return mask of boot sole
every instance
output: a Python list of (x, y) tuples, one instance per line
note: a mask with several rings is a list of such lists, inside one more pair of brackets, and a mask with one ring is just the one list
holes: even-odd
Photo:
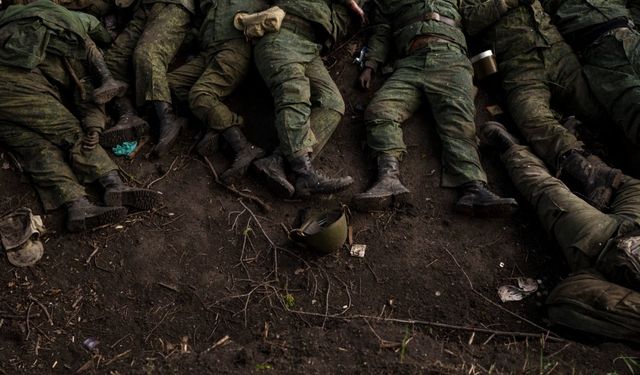
[(122, 97), (126, 92), (128, 88), (127, 84), (122, 83), (109, 89), (97, 92), (99, 90), (94, 90), (93, 94), (92, 94), (94, 102), (101, 105), (107, 103), (116, 97)]
[(406, 192), (382, 197), (354, 197), (353, 202), (356, 210), (365, 212), (378, 211), (383, 211), (388, 209), (392, 207), (398, 207), (406, 204), (409, 199), (410, 193)]
[(518, 207), (517, 203), (514, 199), (512, 202), (506, 202), (501, 204), (485, 205), (475, 204), (477, 205), (454, 205), (454, 211), (457, 213), (472, 217), (509, 217), (516, 212)]
[(255, 152), (251, 155), (251, 159), (246, 164), (239, 168), (229, 169), (222, 173), (220, 177), (221, 181), (226, 184), (230, 185), (238, 183), (241, 178), (245, 175), (248, 169), (255, 159), (259, 159), (265, 156), (265, 151), (259, 148), (256, 148)]
[(349, 183), (332, 189), (321, 189), (315, 190), (311, 188), (307, 187), (303, 188), (296, 187), (295, 195), (302, 198), (304, 197), (308, 197), (313, 194), (332, 194), (340, 192), (345, 190), (349, 188), (353, 183), (353, 179)]
[(135, 124), (131, 127), (126, 128), (118, 129), (111, 131), (108, 130), (103, 133), (100, 138), (100, 143), (102, 147), (107, 148), (111, 148), (116, 146), (124, 142), (129, 141), (137, 140), (143, 136), (148, 135), (149, 129), (147, 122), (142, 122)]
[(266, 183), (267, 187), (275, 194), (280, 197), (285, 198), (292, 198), (295, 192), (295, 187), (287, 181), (286, 181), (290, 189), (289, 189), (283, 184), (279, 183), (276, 179), (272, 178), (270, 174), (266, 170), (266, 168), (262, 168), (252, 162), (253, 169), (262, 181)]
[(113, 224), (123, 221), (129, 211), (124, 207), (115, 207), (111, 210), (109, 210), (97, 215), (78, 220), (72, 220), (67, 222), (67, 229), (71, 232), (79, 232), (88, 230), (108, 224)]
[(160, 195), (158, 192), (150, 190), (142, 189), (138, 190), (106, 192), (104, 196), (104, 201), (107, 206), (121, 206), (130, 207), (139, 210), (149, 210), (155, 207), (160, 199)]
[(608, 188), (601, 190), (596, 191), (594, 196), (589, 198), (592, 205), (596, 208), (602, 211), (609, 207), (609, 203), (610, 203), (616, 190), (622, 185), (622, 171), (616, 169), (612, 169), (607, 177), (607, 182)]

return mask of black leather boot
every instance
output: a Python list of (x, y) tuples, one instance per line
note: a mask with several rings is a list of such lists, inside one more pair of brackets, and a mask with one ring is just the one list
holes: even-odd
[(67, 208), (67, 229), (72, 232), (78, 232), (109, 224), (117, 223), (123, 220), (127, 214), (127, 208), (123, 207), (109, 207), (97, 206), (91, 203), (84, 197), (82, 197), (66, 204)]
[(100, 139), (100, 144), (104, 147), (109, 149), (123, 142), (137, 140), (149, 133), (149, 126), (147, 122), (138, 116), (132, 103), (129, 98), (124, 97), (114, 99), (113, 104), (114, 108), (118, 115), (118, 122), (113, 126), (103, 132)]
[(366, 191), (354, 197), (354, 204), (357, 209), (363, 211), (376, 211), (383, 210), (390, 207), (393, 203), (400, 203), (405, 200), (410, 191), (403, 185), (399, 179), (399, 160), (393, 156), (383, 154), (377, 157), (378, 178), (374, 185)]
[(508, 132), (508, 130), (500, 123), (493, 121), (488, 121), (480, 127), (480, 134), (487, 144), (493, 147), (501, 153), (504, 152), (513, 146), (519, 143), (518, 139)]
[(457, 212), (471, 216), (483, 216), (502, 217), (510, 215), (517, 209), (518, 205), (515, 199), (511, 198), (502, 198), (490, 191), (484, 182), (478, 181), (471, 181), (459, 187), (459, 198), (454, 207)]
[(250, 143), (243, 134), (239, 127), (235, 126), (232, 126), (221, 133), (223, 138), (231, 147), (235, 154), (232, 164), (221, 176), (221, 180), (226, 184), (232, 184), (237, 183), (240, 178), (245, 174), (248, 168), (255, 159), (260, 158), (264, 155), (264, 150)]
[(111, 171), (106, 175), (99, 178), (98, 183), (104, 190), (104, 194), (103, 198), (104, 202), (107, 206), (125, 206), (134, 208), (140, 210), (149, 210), (156, 206), (160, 199), (160, 193), (152, 190), (139, 188), (130, 187), (124, 184), (117, 171)]
[(353, 182), (353, 178), (349, 176), (337, 178), (330, 178), (323, 175), (314, 169), (311, 162), (309, 153), (304, 155), (292, 158), (289, 160), (291, 168), (295, 176), (295, 191), (298, 196), (305, 197), (311, 194), (329, 194), (341, 191), (350, 186)]
[(291, 198), (295, 191), (294, 186), (288, 181), (285, 168), (285, 162), (281, 153), (276, 150), (274, 153), (268, 156), (254, 161), (253, 166), (256, 172), (266, 183), (271, 190), (279, 196), (286, 198)]
[(110, 101), (115, 97), (121, 97), (126, 93), (128, 86), (125, 82), (119, 81), (113, 78), (104, 60), (104, 56), (93, 42), (89, 40), (87, 43), (87, 59), (89, 63), (100, 77), (101, 79), (101, 86), (93, 90), (92, 95), (94, 102), (98, 104), (105, 104)]
[(619, 188), (622, 182), (622, 174), (621, 170), (612, 168), (607, 165), (600, 159), (594, 155), (586, 156), (582, 150), (572, 150), (561, 157), (559, 170), (561, 177), (570, 176), (572, 180), (578, 184), (577, 189), (592, 205), (600, 210), (605, 209), (609, 204), (615, 190)]
[(176, 116), (173, 110), (171, 103), (160, 101), (154, 101), (153, 104), (159, 123), (159, 139), (153, 151), (156, 156), (161, 156), (167, 153), (172, 148), (175, 143), (182, 128), (186, 126), (187, 120), (183, 118)]

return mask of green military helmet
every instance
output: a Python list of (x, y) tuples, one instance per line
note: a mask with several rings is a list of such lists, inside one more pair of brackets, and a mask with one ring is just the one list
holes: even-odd
[(313, 215), (302, 224), (300, 228), (294, 229), (290, 232), (291, 237), (294, 241), (303, 243), (310, 249), (319, 253), (328, 254), (339, 250), (344, 244), (348, 235), (348, 231), (347, 216), (344, 210), (333, 210), (335, 211), (326, 212), (315, 215)]

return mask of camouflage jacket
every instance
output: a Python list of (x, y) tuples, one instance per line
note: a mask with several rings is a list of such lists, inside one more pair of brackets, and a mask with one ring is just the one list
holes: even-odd
[(110, 35), (99, 20), (88, 14), (71, 11), (48, 0), (40, 0), (30, 4), (9, 6), (5, 11), (0, 13), (0, 44), (4, 46), (0, 51), (0, 65), (11, 66), (32, 69), (43, 62), (47, 52), (79, 59), (86, 59), (85, 40), (90, 37), (101, 44), (110, 42)]
[(465, 29), (469, 35), (480, 37), (487, 45), (491, 46), (499, 60), (506, 60), (536, 48), (546, 48), (555, 43), (564, 41), (556, 27), (551, 24), (551, 19), (544, 11), (541, 4), (537, 0), (531, 5), (521, 5), (509, 10), (501, 9), (498, 1), (490, 0), (463, 0), (463, 4), (461, 9), (465, 23)]
[(200, 31), (200, 35), (203, 49), (214, 43), (233, 39), (244, 38), (243, 32), (236, 29), (233, 24), (234, 17), (236, 13), (243, 12), (253, 13), (261, 11), (267, 8), (267, 2), (264, 0), (201, 0), (200, 7), (205, 16)]
[(616, 18), (625, 18), (630, 19), (630, 15), (629, 11), (626, 7), (627, 0), (542, 0), (545, 10), (552, 18), (554, 24), (559, 30), (564, 35), (572, 34), (599, 24), (605, 23)]
[(396, 52), (402, 57), (408, 53), (412, 40), (417, 36), (428, 34), (440, 35), (466, 49), (466, 43), (462, 28), (433, 20), (421, 20), (420, 18), (428, 13), (437, 13), (462, 24), (462, 17), (459, 11), (461, 0), (374, 0), (372, 20), (374, 31), (368, 43), (369, 51), (366, 59), (365, 66), (375, 69), (380, 63), (384, 63), (390, 54), (391, 46), (395, 45)]
[(181, 5), (182, 6), (186, 9), (192, 14), (196, 14), (196, 5), (195, 0), (143, 0), (143, 4), (165, 3)]

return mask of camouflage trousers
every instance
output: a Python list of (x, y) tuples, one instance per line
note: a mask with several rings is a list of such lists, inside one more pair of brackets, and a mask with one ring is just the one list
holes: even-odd
[(528, 147), (518, 145), (513, 147), (503, 154), (502, 159), (514, 184), (527, 201), (531, 203), (547, 233), (557, 241), (573, 271), (589, 268), (596, 264), (599, 256), (612, 239), (640, 229), (640, 181), (628, 176), (624, 177), (622, 186), (617, 190), (612, 203), (610, 213), (603, 213), (572, 193), (565, 184), (551, 175), (543, 162), (530, 151)]
[(582, 68), (577, 58), (568, 45), (562, 42), (553, 44), (550, 48), (536, 49), (499, 63), (499, 69), (503, 76), (503, 87), (506, 92), (509, 112), (524, 138), (538, 156), (554, 171), (557, 167), (560, 156), (570, 150), (582, 147), (581, 143), (561, 125), (552, 108), (556, 105), (569, 114), (573, 114), (584, 121), (599, 120), (602, 116), (601, 108), (592, 94), (582, 73)]
[(636, 145), (640, 144), (640, 32), (626, 28), (622, 28), (614, 31), (585, 49), (581, 55), (581, 60), (584, 66), (585, 75), (592, 90), (599, 101), (604, 107), (610, 117), (624, 133), (628, 139)]
[(179, 101), (185, 102), (188, 100), (192, 113), (210, 129), (221, 131), (229, 127), (242, 125), (244, 121), (242, 117), (229, 109), (223, 102), (225, 98), (232, 94), (247, 76), (251, 66), (251, 45), (242, 39), (235, 39), (212, 46), (197, 57), (168, 74), (168, 79), (171, 90)]
[(367, 143), (375, 154), (389, 154), (400, 158), (406, 151), (401, 125), (415, 113), (426, 100), (432, 112), (442, 144), (442, 185), (446, 187), (456, 187), (471, 181), (486, 181), (486, 176), (481, 164), (477, 148), (474, 118), (475, 114), (471, 65), (463, 50), (453, 43), (435, 43), (411, 55), (398, 61), (394, 72), (375, 95), (365, 112), (365, 121), (367, 129)]
[(79, 120), (62, 104), (59, 90), (50, 83), (37, 69), (31, 72), (3, 66), (0, 70), (0, 101), (4, 104), (0, 105), (0, 142), (17, 156), (25, 170), (30, 176), (46, 210), (53, 210), (66, 203), (86, 195), (83, 184), (95, 182), (98, 178), (118, 168), (99, 145), (91, 151), (81, 149), (81, 140), (84, 134)]
[(290, 29), (283, 28), (277, 33), (267, 34), (259, 40), (254, 49), (255, 60), (259, 72), (273, 96), (275, 109), (275, 125), (279, 140), (279, 148), (285, 157), (289, 158), (312, 152), (312, 156), (316, 156), (323, 148), (337, 127), (345, 110), (345, 105), (340, 92), (323, 63), (320, 54), (321, 46)]
[(116, 79), (126, 82), (131, 82), (130, 77), (135, 77), (135, 98), (137, 106), (141, 106), (150, 101), (158, 101), (171, 102), (171, 96), (167, 76), (168, 66), (174, 58), (188, 31), (190, 20), (190, 13), (180, 5), (164, 3), (153, 3), (155, 4), (142, 5), (135, 11), (134, 16), (124, 31), (117, 37), (112, 46), (105, 55), (105, 60), (110, 70)]

